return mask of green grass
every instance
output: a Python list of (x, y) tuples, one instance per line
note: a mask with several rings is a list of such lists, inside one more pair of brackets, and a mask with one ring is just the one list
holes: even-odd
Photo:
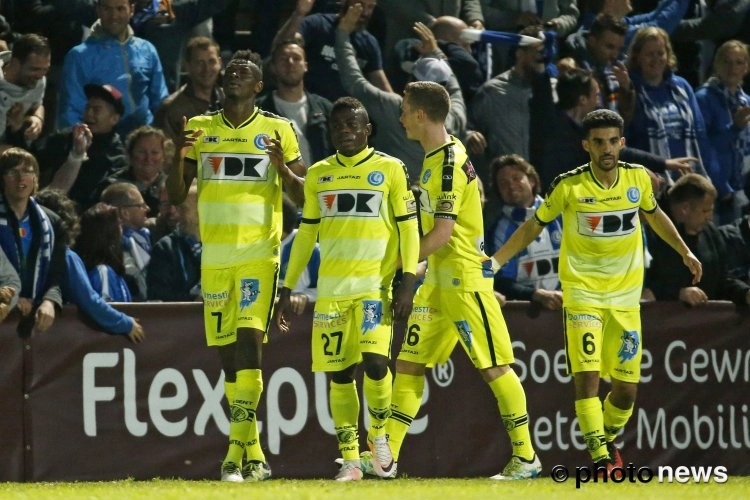
[(585, 484), (577, 490), (572, 479), (564, 483), (555, 483), (550, 478), (513, 482), (497, 482), (484, 479), (399, 479), (391, 481), (367, 480), (356, 483), (337, 483), (331, 480), (301, 480), (279, 479), (253, 484), (231, 484), (209, 481), (166, 480), (57, 483), (0, 483), (0, 499), (59, 500), (63, 499), (110, 500), (212, 500), (250, 499), (255, 500), (290, 500), (319, 499), (332, 500), (401, 499), (418, 500), (511, 499), (515, 498), (552, 500), (569, 498), (600, 500), (606, 498), (647, 499), (698, 499), (703, 500), (720, 497), (724, 500), (745, 500), (750, 490), (750, 477), (730, 477), (725, 484), (677, 484), (660, 484), (654, 480), (649, 483)]

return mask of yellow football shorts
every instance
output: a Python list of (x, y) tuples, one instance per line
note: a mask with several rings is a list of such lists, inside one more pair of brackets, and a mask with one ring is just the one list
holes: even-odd
[(316, 302), (313, 319), (311, 348), (312, 352), (312, 370), (316, 372), (338, 372), (361, 362), (363, 352), (379, 354), (390, 358), (393, 335), (393, 327), (390, 296), (386, 293), (377, 292), (353, 299), (341, 300), (320, 299)]
[(638, 383), (640, 378), (640, 368), (642, 353), (641, 319), (639, 310), (625, 310), (579, 306), (573, 308), (564, 308), (565, 346), (569, 375), (584, 371), (599, 371), (602, 377), (609, 377), (625, 382)]
[(204, 319), (207, 342), (208, 346), (220, 346), (230, 344), (236, 341), (237, 328), (250, 328), (267, 332), (275, 300), (279, 266), (277, 260), (269, 259), (223, 269), (202, 269), (201, 281), (204, 306)]
[(510, 337), (498, 303), (493, 291), (450, 291), (425, 283), (418, 289), (407, 329), (398, 359), (426, 365), (429, 367), (446, 362), (450, 356), (457, 342), (460, 342), (475, 367), (482, 369), (514, 363), (514, 359)]

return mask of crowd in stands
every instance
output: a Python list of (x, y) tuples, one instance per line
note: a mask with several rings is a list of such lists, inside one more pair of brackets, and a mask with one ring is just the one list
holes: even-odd
[[(485, 241), (490, 255), (532, 214), (558, 176), (587, 162), (580, 119), (595, 108), (617, 111), (626, 122), (623, 161), (647, 167), (661, 204), (704, 267), (704, 280), (693, 286), (676, 253), (645, 231), (647, 272), (644, 300), (680, 300), (694, 307), (713, 299), (750, 305), (750, 201), (750, 67), (750, 0), (456, 0), (452, 1), (410, 0), (89, 0), (16, 2), (0, 0), (0, 313), (2, 320), (14, 306), (20, 312), (19, 334), (48, 330), (64, 301), (76, 304), (100, 329), (140, 342), (145, 334), (137, 321), (112, 308), (109, 302), (201, 300), (200, 268), (201, 250), (195, 185), (180, 206), (169, 205), (164, 184), (186, 119), (223, 108), (222, 66), (234, 50), (251, 49), (264, 59), (264, 88), (257, 107), (290, 120), (297, 136), (306, 167), (334, 153), (328, 128), (333, 101), (349, 95), (363, 102), (373, 123), (372, 147), (403, 161), (413, 182), (419, 175), (424, 154), (418, 143), (409, 140), (400, 122), (403, 88), (409, 80), (429, 80), (446, 86), (452, 100), (446, 129), (464, 142), (487, 192)], [(559, 220), (496, 275), (497, 300), (528, 300), (545, 309), (561, 309), (561, 294), (557, 271), (561, 232)], [(314, 258), (303, 285), (293, 292), (295, 312), (316, 299)], [(231, 32), (242, 8), (253, 27), (249, 48)], [(294, 203), (285, 200), (284, 246), (294, 238), (296, 220)], [(520, 34), (481, 42), (492, 32)]]

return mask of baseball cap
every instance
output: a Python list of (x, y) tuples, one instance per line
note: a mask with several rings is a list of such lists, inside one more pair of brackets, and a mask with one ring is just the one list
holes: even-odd
[(112, 105), (117, 113), (121, 115), (124, 114), (124, 105), (121, 92), (114, 87), (108, 84), (101, 85), (99, 84), (88, 84), (84, 86), (84, 92), (87, 98), (96, 97), (100, 98)]
[(430, 81), (441, 84), (446, 84), (451, 76), (452, 71), (449, 65), (445, 60), (428, 57), (422, 57), (415, 62), (412, 72), (415, 80), (420, 81)]

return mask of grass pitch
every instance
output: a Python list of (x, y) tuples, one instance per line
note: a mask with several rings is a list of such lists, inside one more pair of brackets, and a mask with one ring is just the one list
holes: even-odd
[(336, 500), (401, 499), (420, 500), (424, 499), (449, 500), (509, 498), (520, 498), (553, 500), (570, 498), (600, 500), (604, 498), (619, 498), (657, 500), (678, 498), (682, 500), (720, 498), (724, 500), (746, 500), (750, 491), (750, 477), (732, 477), (724, 484), (711, 483), (661, 484), (654, 480), (648, 483), (583, 484), (579, 490), (572, 479), (559, 484), (548, 478), (511, 482), (500, 482), (483, 479), (429, 479), (407, 478), (389, 481), (367, 480), (355, 483), (337, 483), (331, 480), (310, 480), (276, 479), (261, 483), (245, 484), (232, 484), (208, 481), (169, 480), (55, 483), (0, 483), (0, 499), (66, 500), (70, 499), (103, 500), (225, 500), (233, 498), (251, 498), (255, 500), (294, 500), (315, 499)]

